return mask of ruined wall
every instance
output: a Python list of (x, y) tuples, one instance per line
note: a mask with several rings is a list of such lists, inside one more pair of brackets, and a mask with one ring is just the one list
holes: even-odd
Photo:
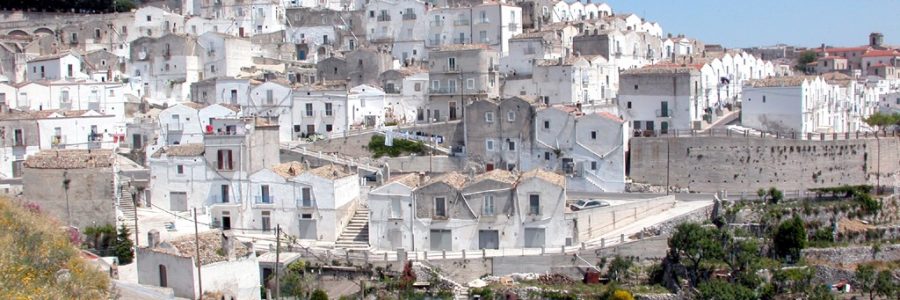
[(67, 212), (66, 191), (63, 185), (64, 178), (69, 180), (68, 199), (72, 225), (82, 229), (89, 226), (116, 225), (116, 216), (112, 174), (110, 168), (74, 169), (65, 170), (59, 169), (43, 169), (25, 168), (22, 180), (26, 183), (23, 188), (24, 197), (29, 201), (37, 203), (45, 211), (56, 218), (63, 224), (67, 224)]
[(668, 173), (669, 186), (688, 187), (691, 191), (710, 192), (726, 190), (732, 193), (747, 192), (752, 193), (761, 188), (776, 187), (783, 190), (792, 191), (823, 187), (879, 183), (886, 186), (896, 185), (900, 172), (900, 137), (867, 138), (825, 141), (743, 137), (705, 137), (651, 138), (631, 138), (631, 169), (630, 176), (635, 182), (666, 186)]

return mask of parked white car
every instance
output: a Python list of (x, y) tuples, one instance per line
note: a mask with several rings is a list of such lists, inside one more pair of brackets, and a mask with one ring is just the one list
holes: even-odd
[(610, 206), (609, 202), (598, 200), (588, 199), (586, 200), (579, 200), (574, 203), (570, 205), (571, 211), (576, 211), (595, 208), (602, 207)]

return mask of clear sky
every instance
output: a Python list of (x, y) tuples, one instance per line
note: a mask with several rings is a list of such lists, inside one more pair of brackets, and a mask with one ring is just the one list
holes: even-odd
[[(635, 13), (648, 20), (658, 22), (666, 33), (682, 34), (700, 39), (708, 44), (721, 44), (726, 47), (766, 46), (781, 43), (800, 46), (818, 46), (822, 43), (838, 46), (855, 46), (867, 44), (869, 32), (882, 32), (885, 37), (885, 45), (900, 45), (900, 0), (605, 0), (616, 13), (628, 12)], [(604, 0), (594, 0), (595, 4)]]

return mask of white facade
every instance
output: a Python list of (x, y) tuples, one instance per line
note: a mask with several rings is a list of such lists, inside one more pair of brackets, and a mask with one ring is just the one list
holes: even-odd
[(124, 135), (124, 127), (116, 128), (115, 116), (105, 115), (92, 111), (73, 111), (69, 112), (57, 111), (37, 120), (39, 131), (41, 149), (115, 149), (118, 144), (113, 142), (115, 134)]
[(251, 42), (246, 39), (242, 39), (214, 32), (208, 32), (199, 36), (197, 41), (202, 50), (199, 54), (202, 65), (202, 78), (234, 77), (240, 75), (241, 68), (253, 66), (252, 59)]
[(170, 33), (183, 33), (184, 17), (154, 6), (144, 6), (135, 11), (134, 23), (132, 28), (137, 31), (130, 34), (134, 39), (141, 37), (151, 37), (158, 38)]
[(31, 81), (71, 79), (87, 79), (91, 77), (85, 72), (85, 68), (81, 56), (71, 52), (67, 52), (59, 55), (52, 55), (34, 58), (26, 63), (26, 80)]
[(794, 132), (798, 134), (817, 133), (845, 132), (845, 122), (842, 111), (838, 110), (839, 104), (838, 98), (839, 87), (827, 83), (819, 77), (806, 79), (802, 78), (782, 78), (778, 80), (773, 79), (768, 82), (751, 82), (744, 90), (742, 97), (742, 125), (748, 127), (767, 132), (789, 133)]
[(393, 44), (393, 57), (403, 62), (408, 60), (413, 61), (418, 61), (426, 58), (424, 48), (424, 42), (428, 32), (428, 21), (426, 13), (426, 3), (419, 0), (378, 0), (369, 2), (365, 7), (366, 13), (365, 18), (366, 38), (370, 41), (389, 41)]
[(487, 44), (503, 56), (508, 53), (509, 47), (508, 43), (510, 38), (522, 33), (522, 11), (520, 7), (503, 4), (483, 4), (477, 6), (461, 8), (442, 8), (427, 11), (427, 19), (429, 23), (426, 47), (439, 47), (443, 45), (460, 44)]

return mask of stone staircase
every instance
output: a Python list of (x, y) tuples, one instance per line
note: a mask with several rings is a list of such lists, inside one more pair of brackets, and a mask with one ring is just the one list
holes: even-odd
[(368, 229), (369, 211), (367, 208), (361, 207), (356, 210), (348, 225), (344, 229), (335, 243), (335, 248), (342, 248), (354, 250), (364, 250), (369, 249), (369, 244)]
[(135, 221), (136, 217), (135, 212), (135, 207), (133, 197), (131, 193), (126, 191), (123, 191), (120, 198), (119, 207), (122, 213), (123, 217), (118, 224), (124, 224), (131, 234), (135, 234)]

